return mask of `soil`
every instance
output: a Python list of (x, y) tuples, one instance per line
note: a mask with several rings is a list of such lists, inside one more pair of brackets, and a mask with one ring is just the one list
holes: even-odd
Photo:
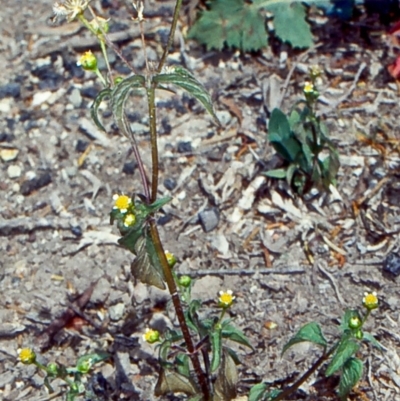
[[(386, 67), (395, 61), (397, 48), (375, 16), (361, 16), (359, 21), (344, 24), (315, 14), (312, 25), (318, 44), (304, 53), (278, 43), (256, 54), (207, 51), (195, 42), (182, 40), (191, 14), (186, 4), (169, 61), (183, 63), (210, 90), (222, 127), (218, 127), (201, 106), (180, 91), (157, 93), (161, 174), (159, 195), (174, 198), (159, 215), (160, 232), (166, 248), (178, 257), (177, 271), (197, 278), (192, 295), (205, 301), (204, 315), (215, 312), (219, 290), (233, 289), (236, 299), (230, 315), (251, 341), (254, 351), (239, 346), (239, 394), (244, 398), (253, 384), (265, 381), (278, 388), (290, 385), (318, 358), (322, 350), (303, 342), (281, 356), (282, 347), (303, 324), (318, 321), (329, 341), (338, 337), (340, 319), (346, 308), (361, 308), (364, 291), (377, 291), (380, 305), (365, 326), (383, 344), (384, 352), (364, 345), (357, 355), (365, 361), (363, 378), (351, 394), (350, 400), (400, 400), (399, 314), (396, 269), (399, 232), (399, 89)], [(96, 128), (90, 117), (90, 105), (101, 86), (94, 76), (75, 65), (81, 53), (89, 48), (98, 55), (96, 44), (76, 23), (52, 24), (52, 1), (13, 0), (1, 7), (0, 136), (0, 233), (1, 237), (0, 282), (0, 397), (4, 400), (62, 400), (63, 382), (54, 381), (55, 394), (48, 395), (41, 372), (18, 361), (18, 348), (33, 347), (41, 363), (56, 362), (72, 367), (79, 356), (100, 350), (110, 352), (111, 359), (97, 366), (87, 385), (98, 389), (99, 399), (153, 400), (158, 368), (156, 348), (141, 340), (146, 327), (161, 329), (177, 325), (167, 293), (135, 281), (129, 273), (133, 255), (117, 246), (118, 231), (108, 223), (113, 194), (142, 192), (139, 173), (127, 139), (118, 132), (105, 101), (100, 108), (107, 135)], [(285, 184), (259, 174), (281, 163), (265, 136), (270, 111), (279, 106), (286, 112), (300, 97), (311, 65), (317, 65), (324, 71), (320, 85), (319, 113), (326, 122), (341, 159), (337, 185), (330, 193), (314, 190), (301, 199)], [(123, 54), (138, 72), (144, 68), (139, 31), (132, 19), (132, 6), (120, 0), (92, 2), (100, 14), (113, 19), (112, 33)], [(148, 58), (156, 62), (167, 34), (173, 1), (149, 1), (146, 34)], [(145, 98), (135, 94), (127, 110), (146, 167), (151, 164)], [(296, 400), (336, 400), (337, 377), (326, 379), (322, 373), (313, 375), (291, 399)], [(122, 77), (129, 73), (125, 65), (110, 52), (111, 67)], [(207, 232), (198, 214), (206, 211), (216, 227)], [(389, 260), (395, 269), (387, 272)]]

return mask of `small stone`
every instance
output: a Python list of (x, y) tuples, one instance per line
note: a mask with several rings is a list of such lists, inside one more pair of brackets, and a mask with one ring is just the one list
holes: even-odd
[(19, 151), (18, 149), (10, 148), (3, 148), (1, 149), (0, 150), (0, 159), (1, 157), (2, 161), (7, 162), (15, 160), (17, 158)]
[(204, 232), (209, 232), (215, 229), (218, 225), (220, 216), (219, 214), (219, 210), (216, 208), (209, 208), (204, 210), (198, 214), (199, 220)]
[(166, 178), (163, 183), (165, 188), (170, 191), (174, 189), (177, 185), (176, 179), (168, 177), (170, 178)]
[(21, 167), (17, 165), (10, 165), (7, 170), (8, 177), (11, 179), (12, 179), (20, 177), (21, 173)]
[(222, 126), (227, 126), (232, 119), (232, 118), (231, 114), (228, 111), (224, 110), (220, 110), (222, 111), (217, 111), (216, 114), (217, 117)]
[(0, 142), (12, 142), (15, 138), (16, 137), (12, 134), (2, 133), (0, 135)]
[(109, 308), (109, 314), (110, 318), (112, 321), (116, 321), (120, 320), (123, 316), (125, 311), (125, 307), (124, 303), (119, 303), (115, 305), (114, 305)]
[(79, 225), (77, 226), (72, 226), (71, 229), (71, 233), (75, 236), (79, 238), (80, 237), (82, 237), (82, 229)]
[(157, 220), (157, 224), (161, 226), (165, 225), (170, 222), (173, 218), (174, 217), (170, 214), (167, 214), (161, 217)]
[(137, 166), (136, 162), (132, 161), (129, 161), (124, 164), (122, 171), (123, 173), (129, 175), (133, 175), (135, 170)]
[(2, 99), (8, 97), (16, 98), (20, 97), (21, 93), (21, 88), (20, 84), (15, 82), (12, 82), (5, 85), (1, 86), (0, 87), (0, 99)]
[(83, 88), (81, 91), (81, 95), (84, 97), (91, 98), (89, 99), (94, 99), (96, 98), (99, 91), (96, 87), (92, 86), (91, 87)]
[(75, 149), (76, 151), (81, 153), (85, 152), (88, 146), (89, 146), (89, 143), (90, 142), (79, 139), (78, 140), (76, 144)]
[(31, 107), (35, 107), (39, 106), (44, 103), (48, 101), (52, 95), (52, 92), (50, 91), (44, 91), (42, 92), (36, 92), (33, 96)]
[(46, 64), (40, 66), (36, 68), (32, 71), (32, 75), (36, 76), (39, 80), (38, 86), (40, 90), (55, 90), (59, 89), (64, 81), (64, 77), (60, 74), (54, 71), (54, 64)]
[(47, 172), (37, 177), (27, 181), (23, 182), (21, 186), (21, 194), (25, 196), (26, 196), (33, 192), (34, 191), (46, 186), (52, 182), (52, 178), (50, 173)]
[(389, 253), (383, 263), (383, 273), (396, 277), (400, 275), (400, 256), (397, 254), (393, 253)]
[(69, 96), (69, 100), (72, 105), (76, 108), (78, 108), (80, 107), (82, 102), (82, 98), (80, 90), (78, 88), (74, 88)]
[(192, 151), (192, 147), (191, 142), (186, 142), (182, 141), (178, 143), (177, 150), (178, 153), (191, 153)]

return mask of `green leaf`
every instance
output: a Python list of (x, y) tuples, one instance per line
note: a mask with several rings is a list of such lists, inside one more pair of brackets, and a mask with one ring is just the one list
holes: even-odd
[(145, 284), (152, 285), (163, 290), (166, 288), (165, 283), (165, 279), (161, 264), (159, 260), (150, 234), (146, 233), (136, 241), (135, 248), (136, 259), (131, 263), (131, 272), (134, 277)]
[(359, 350), (359, 344), (354, 341), (350, 336), (345, 334), (342, 338), (334, 354), (330, 363), (327, 368), (326, 373), (325, 372), (326, 377), (330, 376), (343, 367), (346, 362)]
[(189, 356), (186, 354), (181, 353), (183, 354), (177, 354), (176, 361), (175, 366), (176, 366), (178, 373), (187, 377), (191, 376), (190, 375)]
[(170, 393), (182, 392), (188, 395), (195, 395), (200, 392), (197, 387), (193, 380), (173, 370), (165, 369), (161, 368), (156, 386), (154, 392), (155, 396), (161, 396)]
[(220, 51), (225, 46), (239, 49), (243, 51), (256, 51), (267, 46), (267, 33), (265, 29), (265, 19), (256, 5), (242, 0), (215, 0), (208, 2), (209, 10), (203, 11), (198, 19), (190, 30), (188, 37), (195, 39), (207, 46), (207, 50), (215, 49)]
[(211, 347), (212, 352), (211, 367), (211, 372), (215, 372), (218, 368), (221, 362), (222, 341), (222, 337), (221, 328), (219, 325), (210, 333)]
[(284, 179), (286, 176), (286, 169), (280, 168), (279, 169), (275, 169), (264, 172), (261, 174), (272, 178), (280, 179)]
[(316, 322), (312, 322), (305, 325), (299, 330), (295, 336), (291, 338), (287, 344), (283, 347), (282, 355), (286, 352), (285, 351), (295, 344), (306, 341), (311, 342), (324, 348), (327, 346), (327, 342), (324, 337), (320, 327)]
[(289, 122), (286, 116), (281, 110), (276, 108), (272, 111), (270, 119), (268, 126), (268, 138), (278, 153), (286, 160), (290, 162), (295, 161), (297, 156), (301, 150), (300, 144), (292, 132), (290, 127)]
[(77, 364), (78, 365), (85, 363), (87, 361), (91, 361), (91, 365), (93, 365), (108, 359), (112, 356), (111, 355), (105, 352), (95, 352), (97, 353), (93, 353), (82, 356), (78, 359)]
[(365, 342), (369, 342), (370, 343), (374, 346), (380, 351), (383, 352), (384, 350), (383, 346), (381, 345), (379, 341), (375, 339), (375, 338), (371, 333), (365, 332), (363, 334), (363, 340), (365, 340)]
[(286, 174), (286, 181), (290, 187), (291, 185), (292, 187), (292, 182), (294, 175), (298, 172), (298, 168), (297, 164), (293, 163), (291, 163), (287, 169)]
[(238, 377), (236, 365), (234, 361), (229, 354), (226, 349), (223, 349), (222, 361), (214, 387), (214, 394), (213, 401), (230, 401), (235, 399), (237, 394), (236, 387), (237, 387)]
[(250, 390), (248, 401), (262, 401), (265, 399), (264, 396), (268, 388), (268, 385), (265, 383), (261, 383), (254, 385)]
[(132, 89), (137, 88), (145, 88), (145, 78), (140, 75), (134, 75), (120, 81), (112, 90), (111, 97), (112, 110), (114, 117), (115, 121), (123, 134), (127, 135), (132, 132), (129, 124), (125, 118), (125, 104), (129, 94)]
[(223, 322), (222, 325), (222, 336), (223, 338), (227, 338), (233, 341), (250, 348), (250, 349), (254, 350), (254, 349), (247, 338), (245, 334), (240, 330), (234, 326)]
[(147, 218), (149, 215), (154, 213), (158, 211), (166, 204), (171, 201), (172, 197), (164, 197), (157, 200), (153, 203), (149, 205), (148, 205), (144, 203), (136, 203), (136, 213), (135, 213), (138, 217), (138, 215), (143, 219)]
[(289, 5), (287, 1), (283, 3), (267, 4), (269, 3), (264, 1), (266, 9), (274, 14), (274, 19), (273, 19), (276, 36), (280, 38), (283, 42), (288, 42), (291, 46), (301, 48), (306, 48), (313, 45), (313, 39), (310, 27), (306, 21), (306, 8), (299, 2), (291, 1)]
[(134, 254), (137, 255), (137, 241), (144, 235), (142, 227), (135, 224), (136, 225), (132, 227), (130, 231), (118, 240), (118, 242), (121, 246), (130, 251)]
[(100, 105), (104, 98), (112, 96), (111, 95), (111, 89), (107, 88), (99, 92), (94, 101), (91, 107), (91, 116), (97, 127), (103, 131), (106, 131), (102, 124), (101, 123), (98, 117), (98, 109)]
[(341, 375), (339, 385), (339, 396), (343, 401), (347, 400), (347, 396), (355, 385), (357, 384), (360, 379), (362, 375), (363, 367), (363, 362), (356, 358), (349, 358), (343, 366), (342, 374)]
[(182, 67), (173, 67), (170, 73), (160, 74), (153, 77), (152, 80), (157, 84), (172, 84), (180, 87), (185, 90), (191, 95), (197, 99), (205, 108), (215, 120), (218, 124), (219, 122), (217, 117), (215, 114), (211, 98), (209, 94), (202, 84), (187, 70)]
[(187, 400), (189, 401), (202, 401), (203, 399), (203, 395), (201, 394), (197, 394), (199, 395), (195, 395), (195, 396), (190, 398), (190, 399)]

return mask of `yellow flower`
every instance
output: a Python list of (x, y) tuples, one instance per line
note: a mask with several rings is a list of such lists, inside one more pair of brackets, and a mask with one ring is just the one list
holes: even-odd
[(144, 341), (149, 342), (147, 343), (152, 344), (159, 341), (160, 337), (159, 331), (147, 328), (146, 328), (145, 332), (142, 337)]
[(364, 293), (363, 304), (364, 305), (366, 309), (371, 310), (378, 308), (379, 300), (378, 302), (377, 292), (367, 293), (368, 292)]
[(117, 209), (122, 213), (126, 213), (131, 206), (132, 200), (131, 202), (131, 198), (126, 195), (121, 195), (115, 194), (113, 197), (114, 203), (114, 205), (113, 209)]
[(77, 65), (82, 67), (84, 69), (90, 71), (96, 71), (97, 69), (97, 59), (95, 55), (89, 50), (82, 55), (77, 63)]
[(220, 291), (219, 294), (219, 306), (223, 308), (227, 308), (231, 306), (232, 305), (235, 298), (235, 296), (233, 296), (233, 292), (230, 290), (226, 290), (228, 291)]
[(55, 14), (55, 18), (62, 17), (66, 17), (68, 22), (72, 21), (79, 15), (83, 14), (91, 0), (62, 0), (64, 1), (54, 3), (53, 8), (53, 13)]
[(313, 93), (315, 89), (313, 83), (309, 82), (305, 82), (304, 87), (303, 89), (304, 93), (309, 94)]
[(173, 268), (177, 261), (177, 260), (174, 254), (170, 253), (169, 251), (165, 250), (165, 254), (168, 264), (171, 267), (169, 268)]
[(130, 213), (128, 214), (127, 214), (124, 220), (124, 226), (126, 227), (130, 227), (134, 225), (136, 221), (136, 217), (135, 214), (131, 213)]
[(28, 348), (25, 348), (19, 351), (19, 358), (22, 363), (26, 364), (30, 364), (34, 363), (36, 359), (36, 355), (32, 349)]

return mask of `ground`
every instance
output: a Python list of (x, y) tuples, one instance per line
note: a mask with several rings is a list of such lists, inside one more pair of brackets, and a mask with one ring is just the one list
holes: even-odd
[[(238, 349), (241, 360), (239, 394), (246, 395), (253, 384), (264, 381), (287, 386), (318, 358), (320, 349), (304, 344), (280, 356), (283, 345), (303, 324), (316, 320), (330, 340), (338, 334), (338, 320), (346, 308), (360, 308), (364, 291), (377, 291), (381, 307), (373, 313), (366, 326), (384, 346), (384, 353), (365, 345), (358, 355), (365, 361), (364, 378), (352, 394), (351, 400), (399, 400), (400, 378), (398, 288), (395, 275), (385, 274), (383, 268), (389, 257), (396, 262), (399, 230), (399, 117), (398, 87), (386, 69), (395, 59), (396, 49), (375, 17), (348, 24), (313, 16), (316, 46), (304, 53), (276, 43), (258, 54), (244, 55), (230, 51), (208, 52), (196, 43), (183, 40), (190, 11), (185, 7), (169, 62), (183, 62), (210, 91), (223, 127), (218, 127), (200, 106), (182, 93), (160, 92), (157, 97), (161, 172), (159, 195), (174, 197), (160, 216), (160, 231), (166, 247), (178, 257), (177, 269), (198, 279), (193, 292), (213, 311), (218, 291), (231, 288), (237, 296), (230, 315), (249, 338), (256, 350)], [(18, 348), (34, 347), (40, 361), (73, 364), (80, 355), (101, 349), (111, 353), (112, 359), (97, 368), (108, 382), (105, 399), (152, 400), (157, 370), (157, 350), (140, 339), (146, 327), (166, 327), (176, 324), (165, 293), (135, 282), (129, 273), (133, 255), (117, 246), (118, 231), (108, 223), (114, 193), (142, 192), (139, 176), (127, 139), (119, 133), (104, 102), (101, 115), (108, 134), (99, 131), (91, 121), (89, 108), (100, 85), (93, 75), (75, 66), (80, 53), (90, 48), (98, 55), (96, 44), (76, 23), (51, 25), (51, 1), (14, 0), (0, 10), (2, 68), (0, 72), (0, 183), (1, 287), (0, 314), (0, 391), (2, 400), (38, 400), (61, 399), (62, 382), (55, 382), (56, 395), (47, 395), (41, 372), (18, 361)], [(309, 66), (317, 64), (323, 69), (319, 114), (325, 119), (342, 160), (336, 187), (330, 194), (315, 191), (301, 200), (284, 184), (259, 175), (279, 161), (266, 139), (266, 122), (273, 108), (279, 106), (286, 112), (301, 95)], [(115, 21), (111, 34), (125, 56), (139, 72), (144, 66), (138, 29), (131, 19), (133, 9), (123, 1), (93, 1), (96, 10)], [(156, 61), (166, 37), (172, 2), (150, 2), (146, 4), (148, 57)], [(150, 160), (145, 100), (136, 95), (127, 110), (146, 166)], [(322, 374), (314, 376), (291, 399), (334, 400), (335, 380), (325, 381)], [(208, 209), (219, 225), (206, 233), (197, 215)], [(129, 72), (115, 56), (109, 55), (114, 69), (122, 76)]]

